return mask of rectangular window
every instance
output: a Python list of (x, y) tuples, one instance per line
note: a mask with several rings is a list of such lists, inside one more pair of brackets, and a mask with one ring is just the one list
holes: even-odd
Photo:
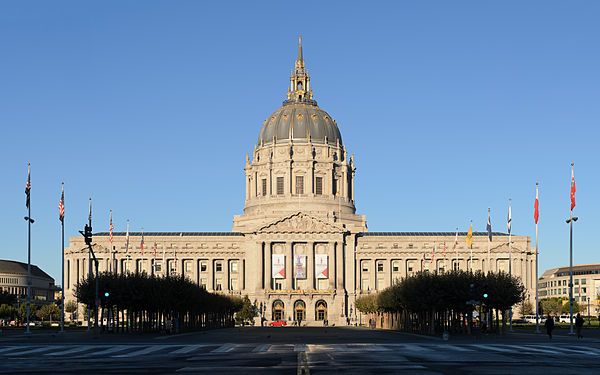
[(267, 179), (262, 179), (262, 196), (266, 196), (267, 194)]
[(587, 288), (586, 287), (582, 287), (582, 293), (587, 293)]
[(283, 288), (283, 284), (281, 280), (280, 279), (276, 279), (275, 281), (275, 285), (274, 289), (277, 290), (282, 290)]
[(215, 290), (219, 291), (222, 290), (222, 279), (217, 278), (215, 281)]
[(155, 272), (161, 272), (162, 270), (162, 264), (160, 262), (156, 262), (154, 266)]
[(581, 282), (582, 285), (586, 285), (586, 279), (582, 279)]
[(67, 275), (66, 289), (69, 289), (70, 281), (70, 260), (67, 260), (67, 264), (66, 277)]
[(322, 177), (316, 177), (315, 180), (315, 194), (318, 195), (322, 195), (323, 188), (323, 184)]
[(384, 266), (382, 262), (379, 262), (377, 265), (377, 271), (379, 272), (383, 272), (383, 270)]
[(332, 189), (332, 193), (336, 196), (337, 196), (342, 192), (338, 191), (339, 189), (339, 183), (338, 179), (334, 179), (333, 182)]
[(284, 177), (277, 177), (277, 195), (283, 195), (284, 193)]
[(215, 267), (215, 271), (217, 272), (221, 272), (222, 270), (222, 263), (220, 262), (216, 262)]
[(238, 286), (237, 279), (231, 279), (231, 290), (238, 290)]
[(369, 265), (365, 262), (363, 262), (362, 266), (362, 270), (363, 272), (367, 272), (369, 271), (368, 266)]
[(200, 267), (200, 271), (202, 272), (206, 272), (207, 270), (207, 263), (203, 261), (202, 263), (201, 261)]
[(200, 281), (200, 285), (205, 289), (207, 288), (207, 280), (206, 278), (202, 278)]
[(303, 176), (296, 176), (296, 194), (301, 195), (299, 194), (304, 194), (304, 180)]
[(190, 261), (185, 261), (185, 272), (192, 272), (192, 262)]
[(365, 291), (370, 290), (369, 279), (367, 278), (363, 278), (361, 284), (361, 290)]
[(384, 287), (384, 279), (382, 278), (378, 278), (377, 280), (377, 284), (376, 289), (378, 290), (382, 290)]
[(574, 293), (577, 294), (579, 293), (579, 288), (578, 287), (573, 290), (575, 290)]
[(579, 279), (575, 279), (574, 281), (574, 285), (579, 285)]
[(238, 263), (234, 261), (234, 262), (231, 263), (231, 272), (234, 273), (238, 271)]
[(399, 266), (397, 262), (394, 262), (393, 265), (393, 272), (398, 272), (399, 270)]

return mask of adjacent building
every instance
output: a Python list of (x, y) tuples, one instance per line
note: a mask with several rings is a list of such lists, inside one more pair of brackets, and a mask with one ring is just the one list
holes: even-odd
[[(598, 298), (600, 294), (600, 263), (594, 264), (573, 265), (573, 297), (580, 305), (581, 310), (587, 315), (592, 314), (596, 315), (600, 312), (600, 308)], [(546, 270), (538, 280), (538, 291), (540, 299), (555, 297), (566, 298), (568, 302), (569, 294), (570, 266), (566, 266)]]
[[(492, 242), (488, 243), (487, 233), (473, 233), (473, 248), (466, 248), (464, 232), (369, 232), (365, 215), (357, 214), (355, 198), (355, 160), (345, 147), (338, 125), (334, 118), (318, 106), (299, 43), (298, 55), (291, 73), (287, 94), (281, 107), (263, 121), (252, 155), (246, 155), (244, 168), (245, 176), (244, 212), (233, 217), (233, 229), (229, 232), (144, 232), (144, 254), (140, 246), (141, 232), (130, 233), (129, 247), (124, 232), (94, 234), (94, 251), (100, 262), (100, 271), (121, 272), (143, 272), (163, 276), (170, 274), (181, 274), (210, 291), (250, 296), (265, 320), (301, 320), (309, 325), (330, 324), (346, 324), (356, 319), (355, 299), (360, 295), (384, 289), (396, 281), (419, 271), (442, 272), (450, 269), (508, 271), (521, 278), (532, 297), (535, 283), (535, 252), (529, 237), (513, 235), (510, 247), (508, 234), (494, 233)], [(73, 299), (74, 285), (88, 273), (88, 251), (81, 237), (72, 237), (66, 252), (66, 299)], [(456, 251), (451, 250), (458, 237)]]
[[(27, 289), (28, 267), (27, 263), (7, 260), (0, 260), (0, 291), (7, 292), (16, 296), (19, 303), (26, 301), (27, 295)], [(37, 266), (31, 264), (31, 303), (44, 304), (55, 302), (55, 293), (59, 288), (55, 286), (53, 278)]]

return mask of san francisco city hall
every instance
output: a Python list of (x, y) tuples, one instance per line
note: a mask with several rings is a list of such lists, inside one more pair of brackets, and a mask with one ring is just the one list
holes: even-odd
[[(248, 295), (259, 311), (257, 322), (283, 319), (289, 322), (302, 319), (303, 325), (345, 324), (356, 322), (358, 314), (354, 305), (356, 298), (362, 294), (376, 292), (389, 286), (397, 280), (420, 271), (442, 272), (446, 269), (509, 271), (509, 238), (507, 234), (494, 233), (488, 265), (488, 233), (474, 232), (472, 254), (464, 240), (466, 233), (458, 233), (458, 245), (453, 253), (456, 232), (368, 232), (365, 215), (357, 215), (354, 197), (355, 172), (356, 168), (353, 155), (346, 150), (337, 124), (333, 117), (316, 105), (300, 43), (286, 98), (282, 106), (263, 121), (253, 153), (245, 159), (245, 201), (243, 214), (234, 216), (232, 232), (144, 232), (144, 255), (140, 248), (141, 232), (131, 232), (128, 249), (125, 232), (114, 232), (111, 244), (108, 232), (94, 234), (94, 251), (100, 262), (100, 271), (123, 272), (144, 272), (157, 275), (182, 274), (211, 291), (236, 295)], [(535, 295), (535, 251), (528, 236), (512, 236), (512, 273), (522, 279), (530, 299)], [(69, 247), (65, 249), (65, 298), (72, 300), (76, 282), (88, 274), (88, 251), (82, 237), (71, 237)], [(446, 256), (441, 255), (446, 246)]]

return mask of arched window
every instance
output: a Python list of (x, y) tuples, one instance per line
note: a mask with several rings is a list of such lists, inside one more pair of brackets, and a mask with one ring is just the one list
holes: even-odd
[(327, 305), (325, 301), (321, 300), (318, 300), (315, 306), (315, 320), (319, 320), (324, 321), (322, 320), (327, 320)]
[(294, 320), (300, 322), (304, 320), (306, 320), (306, 307), (305, 303), (301, 300), (299, 300), (294, 303)]
[(277, 300), (273, 302), (272, 311), (272, 320), (276, 321), (279, 320), (283, 320), (285, 315), (284, 303), (280, 300)]

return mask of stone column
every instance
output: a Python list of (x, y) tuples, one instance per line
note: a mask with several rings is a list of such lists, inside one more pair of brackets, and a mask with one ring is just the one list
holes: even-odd
[(376, 267), (377, 261), (378, 260), (374, 259), (369, 263), (371, 263), (370, 272), (370, 276), (369, 274), (370, 280), (370, 290), (372, 291), (377, 290), (376, 285), (377, 278), (376, 275), (377, 271)]
[(264, 262), (265, 266), (264, 285), (264, 289), (272, 289), (271, 278), (271, 243), (272, 242), (268, 241), (264, 243)]
[(336, 264), (336, 255), (335, 242), (328, 242), (328, 248), (327, 252), (328, 256), (328, 271), (329, 289), (336, 289), (336, 272), (335, 268)]
[(224, 265), (226, 269), (224, 271), (225, 280), (224, 281), (224, 289), (229, 291), (230, 290), (231, 290), (230, 276), (231, 264), (231, 259), (227, 258), (225, 258), (224, 261)]
[(209, 258), (207, 263), (208, 268), (208, 272), (207, 289), (210, 291), (214, 291), (214, 258)]
[(293, 242), (289, 241), (291, 242), (286, 243), (285, 260), (285, 266), (286, 268), (285, 273), (286, 285), (286, 289), (293, 289), (293, 267), (292, 269), (293, 263), (293, 255), (292, 257), (293, 251)]
[(344, 250), (343, 239), (336, 243), (336, 250), (335, 254), (336, 258), (336, 289), (342, 289), (345, 287), (344, 282), (344, 256), (345, 252)]
[(314, 269), (314, 249), (315, 245), (314, 242), (308, 242), (307, 245), (307, 288), (310, 290), (314, 290), (315, 288), (314, 282), (315, 278)]
[(245, 259), (240, 259), (238, 264), (239, 270), (238, 275), (239, 273), (239, 278), (238, 282), (240, 290), (244, 291), (246, 290), (245, 279)]

